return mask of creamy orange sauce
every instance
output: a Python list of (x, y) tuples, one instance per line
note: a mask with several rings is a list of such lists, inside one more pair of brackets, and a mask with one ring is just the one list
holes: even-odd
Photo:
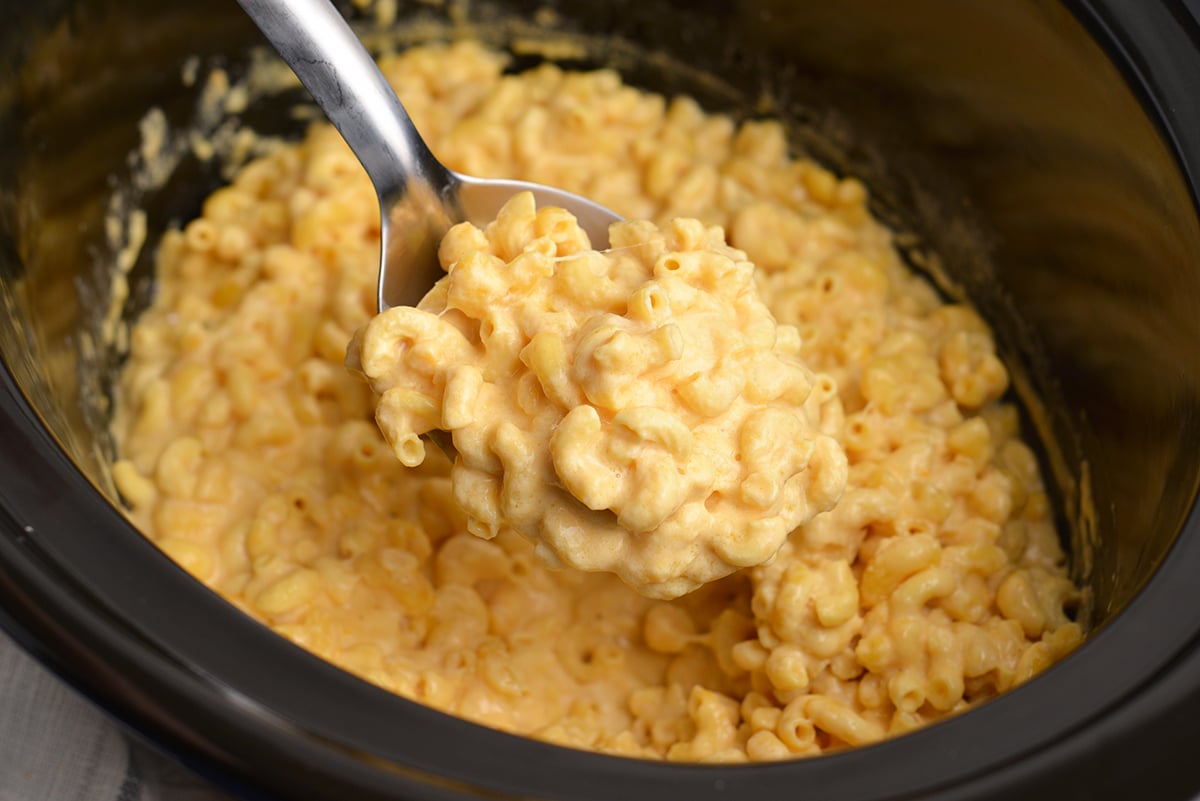
[(648, 599), (611, 574), (551, 568), (535, 555), (533, 543), (508, 529), (481, 540), (454, 496), (448, 463), (431, 448), (418, 468), (401, 465), (373, 420), (375, 400), (369, 387), (343, 366), (347, 343), (373, 316), (379, 225), (374, 193), (351, 153), (328, 126), (249, 164), (206, 201), (202, 217), (164, 238), (158, 254), (159, 295), (134, 328), (117, 400), (115, 479), (139, 528), (194, 576), (286, 638), (385, 688), (487, 725), (572, 746), (654, 758), (741, 761), (803, 756), (874, 741), (955, 713), (1027, 679), (1074, 647), (1083, 635), (1067, 613), (1078, 596), (1067, 575), (1035, 458), (1020, 436), (1015, 410), (1001, 400), (1009, 379), (985, 323), (965, 305), (947, 305), (900, 261), (888, 230), (870, 216), (864, 186), (790, 155), (781, 125), (708, 115), (689, 99), (668, 100), (624, 85), (612, 71), (573, 75), (548, 65), (522, 75), (503, 75), (504, 58), (475, 44), (412, 48), (382, 65), (438, 157), (463, 173), (521, 178), (558, 185), (665, 228), (681, 216), (715, 227), (754, 265), (757, 290), (776, 321), (798, 331), (798, 358), (835, 385), (840, 409), (827, 430), (846, 458), (846, 485), (835, 506), (791, 531), (775, 558), (670, 601)]

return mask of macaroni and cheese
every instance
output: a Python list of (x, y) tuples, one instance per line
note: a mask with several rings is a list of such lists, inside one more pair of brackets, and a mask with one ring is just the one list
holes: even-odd
[(436, 428), (450, 433), (457, 454), (450, 478), (471, 533), (489, 540), (508, 527), (537, 544), (536, 551), (552, 565), (615, 573), (646, 596), (669, 599), (774, 556), (792, 530), (831, 507), (844, 489), (848, 465), (835, 438), (843, 419), (831, 378), (815, 375), (799, 360), (800, 338), (794, 326), (777, 327), (753, 283), (754, 266), (725, 242), (722, 230), (678, 217), (662, 230), (648, 221), (612, 225), (610, 252), (596, 252), (573, 217), (560, 208), (535, 209), (533, 195), (524, 192), (509, 201), (485, 231), (467, 222), (450, 229), (438, 254), (447, 274), (416, 307), (393, 307), (371, 320), (351, 346), (348, 363), (367, 377), (380, 397), (375, 418), (402, 463), (415, 468), (426, 456), (420, 436)]
[[(351, 335), (373, 322), (380, 218), (375, 193), (343, 141), (325, 124), (243, 168), (230, 185), (210, 195), (199, 218), (166, 235), (158, 252), (158, 293), (131, 332), (131, 351), (117, 391), (115, 477), (135, 522), (166, 553), (201, 581), (282, 635), (376, 685), (474, 721), (560, 744), (661, 760), (776, 760), (869, 743), (935, 721), (1015, 686), (1069, 652), (1083, 635), (1069, 616), (1078, 595), (1065, 570), (1036, 458), (1023, 440), (988, 326), (967, 305), (945, 303), (899, 259), (890, 235), (869, 213), (864, 186), (791, 155), (781, 126), (771, 120), (739, 123), (626, 85), (611, 71), (574, 73), (550, 65), (506, 75), (504, 57), (473, 42), (413, 48), (381, 64), (423, 133), (445, 164), (467, 173), (545, 181), (601, 201), (632, 221), (623, 237), (713, 245), (715, 225), (728, 235), (728, 247), (744, 253), (760, 296), (784, 333), (773, 344), (755, 326), (723, 332), (748, 337), (764, 360), (799, 354), (812, 387), (804, 403), (809, 415), (776, 429), (769, 447), (790, 459), (789, 469), (844, 453), (845, 488), (829, 510), (813, 515), (777, 545), (774, 533), (754, 553), (719, 556), (729, 567), (778, 547), (775, 557), (667, 601), (641, 595), (612, 573), (552, 568), (535, 555), (535, 544), (492, 518), (521, 508), (491, 504), (513, 464), (467, 437), (457, 442), (465, 467), (475, 471), (456, 493), (450, 462), (431, 447), (418, 467), (403, 466), (373, 420), (372, 389), (343, 365)], [(715, 390), (663, 401), (654, 371), (565, 375), (560, 357), (575, 348), (573, 365), (588, 364), (581, 341), (554, 341), (499, 327), (485, 333), (476, 311), (432, 311), (452, 306), (449, 279), (424, 307), (432, 329), (427, 356), (458, 359), (439, 392), (425, 392), (439, 411), (389, 419), (412, 433), (429, 423), (467, 432), (484, 408), (500, 441), (521, 421), (551, 413), (566, 420), (589, 392), (642, 399), (626, 405), (685, 415), (693, 450), (716, 446), (698, 442), (697, 427), (720, 412), (724, 378), (714, 349), (709, 379)], [(618, 510), (634, 529), (669, 520), (645, 483), (622, 474), (598, 488), (565, 459), (567, 479), (589, 504)], [(600, 433), (635, 445), (631, 458), (670, 465), (687, 436), (650, 411), (616, 426), (600, 414)], [(646, 364), (675, 349), (672, 333), (654, 335), (654, 300), (613, 310)], [(462, 228), (445, 246), (449, 263), (470, 251), (511, 262), (523, 249)], [(834, 500), (833, 486), (817, 489), (800, 469), (812, 512)], [(590, 253), (553, 262), (557, 274), (600, 267)], [(517, 386), (495, 385), (495, 339)], [(584, 411), (571, 423), (579, 437), (596, 437), (596, 419)], [(663, 573), (632, 576), (634, 583), (654, 587)], [(395, 437), (416, 463), (420, 443)], [(546, 268), (545, 252), (526, 257), (532, 270)], [(646, 268), (619, 257), (613, 270)]]

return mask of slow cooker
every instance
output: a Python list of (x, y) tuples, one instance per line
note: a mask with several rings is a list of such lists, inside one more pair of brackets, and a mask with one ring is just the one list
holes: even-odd
[[(782, 115), (796, 147), (872, 186), (880, 215), (902, 233), (908, 255), (948, 295), (970, 298), (997, 331), (1031, 429), (1037, 432), (1077, 577), (1087, 588), (1090, 637), (1076, 652), (1032, 681), (963, 715), (877, 745), (797, 762), (725, 767), (652, 763), (568, 750), (480, 727), (393, 696), (309, 655), (242, 614), (181, 571), (125, 521), (108, 472), (107, 395), (122, 349), (97, 337), (120, 258), (104, 220), (117, 196), (146, 209), (146, 242), (131, 270), (122, 315), (134, 317), (153, 292), (151, 253), (164, 228), (192, 215), (221, 176), (185, 160), (158, 186), (130, 179), (145, 110), (160, 107), (168, 122), (185, 122), (196, 92), (179, 81), (189, 62), (243, 70), (262, 40), (234, 2), (125, 0), (0, 1), (0, 622), (30, 651), (137, 734), (232, 792), (255, 798), (334, 799), (820, 799), (1186, 799), (1200, 789), (1200, 517), (1194, 508), (1200, 467), (1200, 8), (1193, 0), (690, 0), (399, 2), (394, 31), (469, 28), (483, 37), (537, 36), (535, 18), (578, 43), (572, 65), (614, 64), (635, 84), (665, 93), (688, 91), (713, 110)], [(267, 96), (242, 116), (260, 131), (297, 136), (289, 104)]]

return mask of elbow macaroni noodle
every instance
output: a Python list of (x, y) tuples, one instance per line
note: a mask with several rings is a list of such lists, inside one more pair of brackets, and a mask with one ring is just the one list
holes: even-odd
[(470, 531), (486, 540), (509, 528), (537, 544), (536, 551), (552, 566), (614, 572), (644, 595), (669, 599), (774, 556), (792, 530), (833, 505), (845, 486), (847, 467), (843, 450), (833, 437), (843, 418), (831, 379), (813, 374), (799, 359), (801, 344), (794, 326), (777, 327), (753, 283), (753, 265), (724, 242), (724, 232), (693, 219), (675, 219), (664, 229), (643, 221), (613, 225), (610, 252), (594, 252), (574, 218), (560, 208), (535, 209), (532, 194), (513, 198), (486, 231), (464, 222), (447, 233), (439, 252), (446, 274), (417, 308), (395, 307), (372, 319), (349, 348), (348, 364), (366, 376), (380, 397), (375, 417), (401, 462), (414, 468), (426, 457), (420, 436), (435, 428), (450, 432), (457, 454), (450, 479)]
[[(382, 63), (418, 125), (444, 162), (464, 172), (539, 180), (587, 195), (636, 220), (619, 235), (642, 244), (607, 256), (591, 254), (566, 225), (552, 257), (523, 226), (549, 210), (509, 209), (525, 223), (502, 232), (459, 229), (443, 247), (452, 274), (418, 312), (372, 321), (379, 224), (373, 191), (349, 151), (328, 125), (250, 164), (206, 201), (201, 218), (164, 237), (158, 253), (158, 295), (135, 327), (117, 395), (115, 480), (138, 527), (181, 567), (281, 635), (383, 688), (487, 725), (565, 745), (649, 758), (710, 761), (776, 760), (866, 744), (952, 715), (1030, 678), (1078, 645), (1083, 633), (1069, 615), (1076, 602), (1033, 453), (1020, 438), (1015, 409), (1001, 400), (1008, 381), (987, 327), (969, 307), (945, 303), (901, 262), (886, 230), (868, 214), (863, 185), (789, 156), (781, 125), (767, 121), (741, 123), (628, 87), (613, 72), (570, 73), (551, 66), (509, 76), (501, 56), (473, 43), (414, 48)], [(564, 486), (644, 530), (663, 517), (662, 490), (627, 473), (601, 482), (599, 464), (670, 465), (709, 446), (697, 435), (742, 386), (737, 446), (798, 467), (809, 509), (771, 558), (669, 601), (644, 597), (612, 573), (551, 569), (532, 542), (488, 515), (527, 519), (519, 484), (494, 503), (513, 470), (541, 496), (553, 470), (529, 446), (524, 423), (575, 416), (558, 440)], [(655, 360), (677, 352), (675, 334), (660, 333), (654, 293), (611, 311), (614, 370), (576, 367), (603, 362), (605, 350), (550, 324), (544, 336), (518, 326), (511, 303), (472, 308), (498, 281), (525, 281), (509, 267), (471, 274), (471, 260), (525, 261), (529, 278), (549, 282), (543, 301), (573, 290), (584, 308), (612, 289), (591, 270), (608, 258), (646, 283), (644, 254), (669, 251), (694, 264), (752, 261), (758, 294), (779, 325), (774, 342), (742, 308), (720, 334), (746, 337), (768, 365), (761, 387), (786, 374), (811, 382), (803, 416), (751, 424), (745, 363), (709, 357), (690, 390), (677, 381), (693, 368)], [(399, 361), (422, 380), (388, 387), (381, 422), (412, 467), (402, 465), (374, 422), (372, 389), (342, 366), (352, 334), (364, 326), (414, 340)], [(822, 436), (844, 453), (845, 489), (838, 493), (810, 486)], [(433, 427), (478, 434), (455, 440), (471, 473), (407, 436)], [(719, 553), (696, 574), (759, 561), (774, 539), (750, 553)], [(631, 582), (674, 594), (649, 553)], [(745, 503), (771, 496), (740, 473), (725, 495)], [(496, 364), (518, 367), (513, 389), (496, 390)], [(680, 390), (663, 404), (658, 376), (672, 376)], [(475, 294), (450, 290), (454, 272), (476, 282)]]

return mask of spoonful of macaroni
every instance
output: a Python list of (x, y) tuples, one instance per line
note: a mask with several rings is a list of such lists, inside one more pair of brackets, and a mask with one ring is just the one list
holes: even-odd
[(238, 0), (241, 5), (333, 123), (367, 172), (379, 198), (381, 214), (381, 246), (378, 289), (378, 309), (415, 305), (444, 273), (437, 258), (438, 244), (453, 224), (464, 221), (481, 223), (494, 220), (507, 200), (521, 191), (531, 192), (539, 204), (564, 208), (575, 217), (595, 248), (608, 247), (608, 225), (621, 219), (617, 214), (583, 197), (548, 186), (516, 180), (474, 178), (452, 171), (439, 162), (424, 143), (399, 99), (357, 36), (328, 0)]
[(814, 372), (801, 360), (799, 330), (776, 323), (757, 290), (747, 254), (728, 245), (722, 228), (679, 217), (660, 227), (647, 220), (627, 220), (610, 227), (610, 248), (597, 252), (576, 220), (561, 208), (537, 205), (531, 192), (511, 198), (484, 228), (465, 222), (452, 227), (438, 249), (445, 274), (417, 306), (390, 307), (354, 334), (345, 363), (367, 380), (378, 395), (375, 419), (400, 462), (413, 468), (425, 461), (425, 438), (435, 430), (453, 441), (452, 489), (470, 533), (487, 540), (511, 530), (535, 543), (535, 552), (549, 565), (616, 574), (643, 595), (667, 600), (775, 556), (792, 530), (835, 505), (846, 484), (849, 463), (835, 435), (842, 423), (842, 405), (833, 378)]
[(848, 460), (834, 436), (843, 418), (835, 382), (802, 363), (798, 329), (778, 325), (760, 297), (745, 253), (728, 245), (723, 229), (682, 217), (660, 227), (646, 220), (626, 220), (578, 195), (517, 180), (480, 180), (453, 172), (435, 160), (381, 72), (329, 0), (238, 0), (335, 124), (375, 185), (382, 213), (378, 314), (354, 335), (345, 360), (378, 394), (375, 419), (399, 461), (410, 468), (423, 464), (430, 439), (453, 460), (451, 487), (471, 533), (486, 540), (510, 531), (531, 540), (539, 557), (552, 566), (614, 573), (644, 596), (672, 599), (733, 572), (770, 561), (793, 530), (836, 504), (847, 482)]

